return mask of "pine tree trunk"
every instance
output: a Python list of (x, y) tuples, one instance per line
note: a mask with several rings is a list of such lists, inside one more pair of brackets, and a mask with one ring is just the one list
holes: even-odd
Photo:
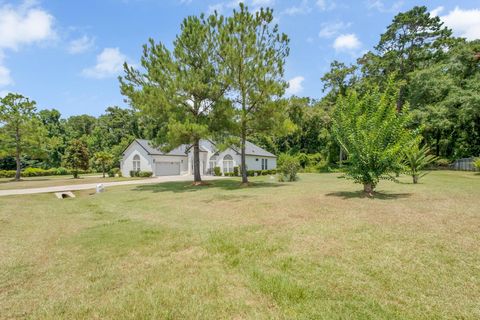
[(400, 112), (402, 111), (404, 103), (405, 88), (406, 87), (402, 86), (399, 91), (398, 97), (397, 100), (397, 111)]
[(200, 158), (199, 141), (197, 140), (194, 144), (193, 146), (194, 150), (193, 149), (194, 159), (194, 183), (197, 184), (202, 182), (200, 168)]
[(246, 142), (246, 135), (244, 130), (242, 128), (241, 147), (241, 157), (242, 177), (242, 183), (244, 184), (248, 184), (248, 180), (246, 162), (246, 158), (245, 154), (246, 146), (245, 148)]

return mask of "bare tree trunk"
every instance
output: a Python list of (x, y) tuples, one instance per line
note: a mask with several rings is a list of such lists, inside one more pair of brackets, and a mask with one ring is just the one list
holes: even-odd
[(202, 182), (200, 168), (200, 157), (199, 142), (198, 140), (194, 143), (193, 147), (194, 159), (194, 183), (197, 184), (201, 183)]
[(343, 165), (343, 150), (341, 146), (339, 148), (339, 167), (342, 167)]
[(18, 127), (17, 126), (15, 138), (16, 144), (16, 151), (15, 155), (16, 165), (16, 172), (14, 180), (17, 181), (19, 181), (21, 177), (21, 162), (20, 158), (21, 154), (20, 143), (20, 135)]
[(102, 168), (103, 178), (105, 178), (105, 166), (106, 165), (102, 164)]
[(370, 183), (364, 183), (364, 191), (368, 196), (372, 196), (373, 194), (373, 189), (374, 191), (372, 184)]

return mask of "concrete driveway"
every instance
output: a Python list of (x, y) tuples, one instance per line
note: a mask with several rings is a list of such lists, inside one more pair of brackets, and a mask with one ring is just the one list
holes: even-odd
[[(60, 192), (67, 191), (73, 191), (95, 189), (98, 183), (92, 183), (88, 184), (69, 185), (49, 187), (35, 188), (22, 189), (0, 190), (0, 196), (23, 195), (33, 194), (48, 193)], [(193, 176), (187, 175), (185, 176), (170, 176), (158, 177), (146, 179), (114, 182), (110, 182), (102, 183), (105, 188), (115, 186), (132, 185), (153, 184), (165, 182), (186, 181), (193, 181)], [(204, 181), (218, 179), (222, 177), (204, 176), (202, 178)]]

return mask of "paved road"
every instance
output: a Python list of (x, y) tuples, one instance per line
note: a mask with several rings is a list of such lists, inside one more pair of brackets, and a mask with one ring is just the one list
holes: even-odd
[[(50, 193), (68, 191), (75, 191), (82, 190), (95, 189), (98, 183), (91, 183), (89, 184), (68, 185), (62, 186), (58, 186), (37, 188), (19, 189), (4, 190), (0, 190), (0, 196), (21, 195), (31, 194)], [(133, 185), (148, 184), (152, 184), (164, 182), (185, 181), (193, 181), (193, 177), (188, 175), (184, 176), (170, 176), (150, 178), (151, 179), (134, 180), (115, 182), (108, 182), (102, 183), (106, 189), (107, 188), (112, 186)], [(203, 176), (202, 179), (207, 180), (219, 179), (221, 177)]]

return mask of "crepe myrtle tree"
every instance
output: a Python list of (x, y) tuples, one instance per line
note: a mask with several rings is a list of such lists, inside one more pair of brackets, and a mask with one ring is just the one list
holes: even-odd
[[(225, 18), (215, 13), (214, 19), (219, 41), (218, 59), (223, 71), (224, 81), (229, 84), (229, 89), (226, 95), (236, 110), (232, 120), (236, 125), (232, 132), (241, 151), (241, 168), (246, 168), (246, 157), (245, 152), (247, 136), (257, 133), (266, 132), (274, 133), (273, 131), (288, 128), (288, 120), (286, 120), (283, 104), (276, 100), (282, 96), (287, 86), (287, 82), (283, 79), (285, 60), (289, 53), (289, 40), (286, 34), (279, 32), (278, 25), (274, 24), (274, 18), (272, 9), (261, 9), (251, 13), (246, 5), (240, 2), (238, 10), (234, 10), (232, 15)], [(242, 183), (248, 183), (247, 170), (242, 170)]]
[(89, 167), (89, 155), (87, 145), (82, 140), (78, 139), (73, 139), (69, 144), (67, 148), (66, 147), (66, 152), (63, 160), (66, 167), (71, 169), (74, 178), (77, 179), (79, 175), (79, 170), (87, 170)]
[(213, 137), (219, 131), (228, 130), (228, 122), (231, 117), (231, 104), (223, 98), (228, 85), (222, 80), (220, 68), (215, 58), (218, 42), (214, 26), (215, 18), (190, 16), (183, 20), (180, 31), (173, 43), (172, 52), (163, 43), (155, 42), (152, 38), (143, 48), (143, 55), (141, 59), (142, 70), (131, 66), (124, 64), (125, 75), (119, 78), (122, 93), (133, 107), (139, 110), (144, 118), (157, 129), (153, 138), (154, 143), (164, 151), (169, 151), (183, 144), (189, 145), (193, 148), (194, 162), (194, 184), (201, 184), (200, 151), (200, 140)]
[(397, 89), (394, 85), (393, 78), (390, 78), (386, 88), (382, 93), (377, 86), (362, 95), (353, 90), (348, 91), (346, 95), (338, 98), (334, 112), (332, 130), (335, 137), (348, 155), (349, 163), (345, 170), (347, 178), (351, 178), (357, 183), (363, 184), (365, 193), (371, 196), (380, 179), (386, 179), (395, 180), (393, 173), (401, 171), (404, 148), (412, 142), (412, 133), (406, 128), (409, 120), (408, 108), (404, 108), (400, 113), (396, 109)]

